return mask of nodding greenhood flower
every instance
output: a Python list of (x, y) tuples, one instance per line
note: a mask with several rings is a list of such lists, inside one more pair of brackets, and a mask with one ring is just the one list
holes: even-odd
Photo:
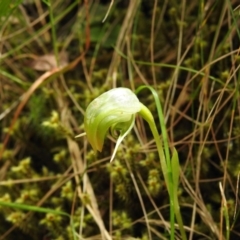
[[(165, 150), (163, 148), (153, 116), (149, 109), (139, 101), (137, 97), (130, 89), (124, 88), (116, 88), (104, 93), (92, 101), (89, 105), (86, 110), (84, 121), (85, 132), (90, 143), (94, 150), (102, 151), (105, 138), (108, 133), (117, 138), (116, 145), (110, 161), (112, 161), (120, 144), (124, 138), (130, 131), (133, 127), (135, 121), (135, 117), (137, 113), (145, 120), (147, 121), (153, 135), (158, 150), (162, 171), (170, 198), (170, 207), (171, 239), (174, 239), (174, 226), (175, 222), (174, 215), (175, 214), (177, 219), (182, 238), (183, 240), (187, 239), (184, 229), (181, 214), (180, 215), (177, 191), (180, 169), (178, 157), (176, 150), (174, 149), (173, 155), (171, 160), (168, 143), (166, 127), (165, 126), (163, 113), (157, 92), (150, 86), (141, 86), (136, 90), (138, 92), (147, 87), (153, 94), (157, 107)], [(81, 133), (78, 137), (83, 135)]]
[(133, 127), (135, 120), (135, 114), (141, 110), (141, 104), (136, 96), (130, 89), (124, 88), (115, 88), (104, 93), (92, 101), (87, 108), (85, 114), (84, 125), (87, 137), (93, 149), (101, 152), (103, 147), (104, 140), (108, 132), (114, 137), (116, 138), (118, 137), (114, 151), (112, 155), (111, 160), (112, 161), (116, 153), (118, 147), (124, 138), (130, 131)]

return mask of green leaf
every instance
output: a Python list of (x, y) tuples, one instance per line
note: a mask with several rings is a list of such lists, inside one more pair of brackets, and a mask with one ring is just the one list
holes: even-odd
[(41, 207), (29, 205), (25, 204), (17, 203), (6, 202), (0, 201), (0, 206), (2, 206), (17, 209), (21, 210), (37, 212), (46, 213), (50, 213), (58, 215), (61, 215), (69, 218), (70, 220), (71, 228), (74, 238), (74, 240), (76, 240), (76, 235), (74, 229), (74, 224), (70, 215), (64, 212), (57, 210)]
[(70, 214), (69, 216), (67, 213), (60, 211), (47, 208), (34, 206), (23, 204), (18, 203), (4, 202), (0, 201), (0, 205), (6, 207), (8, 207), (22, 210), (38, 212), (46, 213), (50, 213), (60, 215), (66, 216), (70, 218)]
[(171, 158), (172, 170), (172, 175), (173, 181), (174, 191), (176, 194), (178, 187), (179, 181), (180, 169), (179, 162), (178, 153), (176, 149), (174, 147), (173, 151), (172, 160)]

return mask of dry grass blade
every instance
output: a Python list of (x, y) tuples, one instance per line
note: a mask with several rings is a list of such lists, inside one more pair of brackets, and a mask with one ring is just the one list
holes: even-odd
[(110, 66), (109, 65), (108, 72), (106, 79), (107, 84), (109, 81), (112, 82), (114, 87), (116, 87), (117, 71), (117, 70), (119, 63), (120, 57), (118, 53), (117, 50), (118, 51), (122, 51), (125, 44), (126, 36), (131, 29), (133, 22), (134, 17), (137, 11), (139, 5), (139, 1), (137, 0), (133, 0), (129, 2), (129, 4), (126, 15), (125, 16), (123, 24), (122, 23), (121, 29), (118, 36), (117, 42), (115, 48), (117, 51), (116, 51), (114, 51)]
[[(85, 192), (83, 190), (80, 183), (79, 176), (75, 174), (75, 180), (76, 182), (78, 195), (80, 199), (83, 199), (83, 195), (86, 193), (90, 199), (90, 203), (86, 203), (86, 207), (93, 217), (97, 224), (101, 232), (102, 239), (112, 240), (111, 239), (111, 237), (105, 227), (98, 208), (98, 204), (89, 178), (87, 173), (85, 171), (86, 166), (81, 158), (81, 153), (79, 147), (75, 141), (68, 137), (67, 140), (69, 151), (71, 156), (73, 169), (75, 173), (80, 173), (84, 174), (84, 178)], [(70, 110), (65, 106), (62, 110), (62, 119), (63, 125), (67, 127), (69, 129), (71, 129), (71, 125), (69, 121), (71, 114)], [(59, 99), (58, 100), (60, 103), (61, 101), (64, 106), (64, 102), (63, 99)], [(61, 98), (61, 94), (59, 92), (59, 97)]]

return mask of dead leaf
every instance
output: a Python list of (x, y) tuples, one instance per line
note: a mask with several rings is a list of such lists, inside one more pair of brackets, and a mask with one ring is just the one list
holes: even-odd
[(68, 53), (66, 52), (61, 52), (59, 55), (59, 64), (58, 66), (56, 58), (54, 54), (48, 54), (41, 56), (37, 57), (33, 62), (32, 65), (31, 63), (33, 69), (40, 71), (49, 71), (53, 69), (54, 68), (59, 67), (63, 67), (67, 65), (68, 63)]

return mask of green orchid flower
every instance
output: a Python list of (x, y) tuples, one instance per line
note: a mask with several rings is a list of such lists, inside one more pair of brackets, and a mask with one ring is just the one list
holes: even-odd
[(164, 145), (159, 136), (157, 128), (152, 114), (148, 108), (139, 101), (137, 97), (130, 89), (124, 88), (115, 88), (104, 93), (92, 101), (89, 105), (86, 110), (84, 121), (85, 132), (76, 137), (86, 135), (92, 147), (96, 151), (102, 151), (104, 140), (109, 132), (114, 137), (118, 139), (110, 161), (114, 159), (117, 150), (126, 135), (130, 132), (134, 125), (135, 121), (135, 117), (137, 113), (148, 122), (156, 144), (160, 160), (161, 167), (166, 184), (170, 199), (170, 210), (171, 240), (175, 239), (174, 231), (175, 217), (176, 216), (181, 234), (183, 240), (187, 239), (183, 224), (178, 201), (178, 190), (177, 192), (180, 169), (177, 152), (174, 148), (171, 160), (168, 142), (167, 131), (165, 126), (163, 113), (157, 92), (151, 86), (141, 86), (136, 91), (137, 93), (143, 89), (147, 88), (151, 91), (156, 102), (162, 135)]
[(135, 118), (136, 113), (141, 110), (141, 104), (136, 96), (130, 89), (124, 88), (115, 88), (104, 93), (92, 101), (87, 108), (86, 111), (84, 122), (85, 129), (88, 140), (94, 150), (102, 151), (104, 140), (109, 131), (114, 138), (118, 137), (114, 151), (112, 155), (111, 160), (112, 161), (120, 144), (133, 127), (134, 126)]

